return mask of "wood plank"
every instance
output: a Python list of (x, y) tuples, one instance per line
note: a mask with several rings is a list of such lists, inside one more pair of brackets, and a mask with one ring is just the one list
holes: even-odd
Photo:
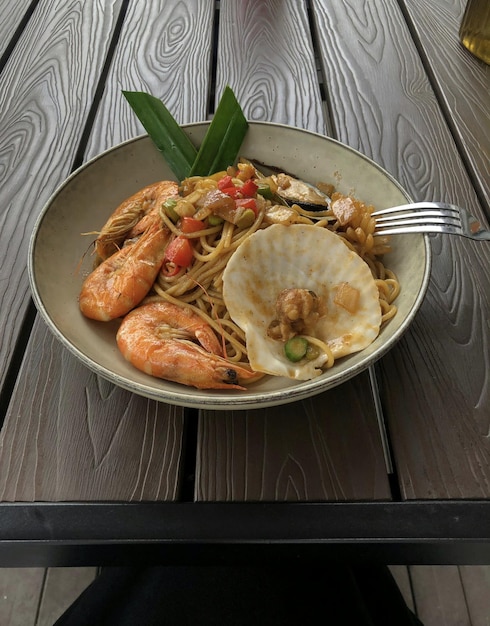
[(42, 595), (40, 601), (39, 614), (37, 619), (36, 626), (52, 626), (55, 622), (80, 595), (90, 584), (97, 576), (97, 567), (75, 567), (73, 568), (49, 568), (46, 573), (46, 577)]
[[(119, 499), (125, 500), (154, 499), (173, 499), (178, 498), (185, 409), (144, 399), (117, 388), (89, 372), (48, 335), (44, 323), (38, 320), (33, 332), (1, 438), (0, 465), (3, 469), (0, 496), (8, 500)], [(214, 2), (161, 2), (148, 7), (136, 1), (129, 5), (85, 156), (89, 158), (114, 144), (142, 133), (136, 117), (121, 95), (121, 89), (143, 89), (170, 101), (184, 122), (205, 118), (208, 74), (207, 65), (210, 61)], [(200, 98), (193, 97), (193, 84), (201, 82), (202, 89)], [(47, 400), (38, 409), (40, 395)], [(128, 45), (128, 41), (138, 41), (138, 46)], [(39, 367), (43, 360), (51, 367)]]
[(466, 602), (472, 626), (489, 626), (490, 622), (490, 566), (460, 566), (459, 570), (462, 582)]
[(454, 566), (411, 566), (409, 569), (411, 578), (415, 604), (417, 615), (424, 624), (442, 626), (472, 626), (466, 603), (458, 567)]
[(390, 499), (390, 493), (376, 419), (365, 373), (355, 379), (357, 393), (343, 386), (301, 402), (267, 409), (232, 412), (203, 411), (199, 426), (196, 480), (196, 500), (251, 500), (272, 501)]
[(292, 0), (281, 0), (237, 2), (222, 0), (220, 4), (220, 29), (217, 68), (217, 96), (221, 94), (226, 84), (231, 86), (249, 120), (283, 123), (325, 134), (328, 130), (328, 116), (324, 114), (311, 38), (304, 33), (310, 33), (305, 3)]
[(145, 91), (161, 99), (180, 124), (206, 120), (210, 82), (209, 68), (211, 64), (214, 11), (214, 0), (160, 0), (146, 4), (132, 0), (129, 5), (97, 115), (90, 136), (84, 158), (90, 158), (108, 148), (145, 132), (142, 126), (122, 95), (121, 90)]
[(93, 374), (65, 350), (61, 350), (56, 340), (42, 323), (38, 322), (27, 353), (24, 370), (30, 373), (20, 379), (0, 437), (0, 499), (8, 501), (65, 500), (164, 500), (177, 498), (179, 484), (183, 423), (183, 410), (170, 405), (155, 402), (118, 389)]
[[(488, 323), (490, 316), (490, 251), (488, 247), (455, 237), (431, 237), (433, 264), (429, 291), (412, 328), (389, 354), (380, 361), (381, 391), (390, 429), (403, 496), (409, 498), (486, 497), (490, 492), (490, 446), (487, 435), (490, 410)], [(482, 210), (402, 15), (396, 2), (382, 0), (374, 7), (352, 1), (333, 4), (314, 0), (312, 4), (325, 76), (329, 77), (328, 90), (335, 131), (339, 138), (369, 156), (389, 170), (416, 200), (441, 199), (468, 207), (484, 221)]]
[(35, 626), (37, 613), (41, 591), (43, 586), (45, 574), (45, 570), (41, 568), (9, 568), (7, 569), (0, 569), (0, 623), (4, 626)]
[(404, 3), (405, 11), (412, 21), (413, 29), (425, 54), (430, 70), (430, 75), (436, 91), (445, 108), (461, 152), (468, 164), (483, 205), (490, 220), (490, 188), (489, 184), (490, 134), (490, 67), (475, 57), (460, 44), (458, 36), (459, 28), (467, 0), (412, 0)]
[(18, 28), (19, 28), (31, 4), (31, 0), (19, 0), (13, 3), (8, 0), (2, 0), (0, 3), (0, 12), (2, 16), (2, 19), (0, 23), (0, 57), (5, 53), (8, 47), (12, 45), (14, 37)]
[[(0, 385), (3, 386), (15, 345), (29, 301), (28, 281), (25, 261), (30, 233), (37, 215), (57, 185), (68, 175), (92, 101), (107, 52), (121, 0), (108, 0), (103, 12), (94, 10), (90, 3), (68, 3), (63, 0), (42, 0), (27, 25), (0, 76), (0, 108), (3, 113), (0, 121), (2, 202), (0, 208), (1, 237), (0, 256), (1, 277), (0, 286)], [(80, 49), (91, 50), (91, 54), (79, 54)]]
[[(415, 613), (415, 608), (409, 572), (408, 567), (401, 565), (390, 565), (389, 569), (398, 586), (407, 605), (411, 611)], [(430, 626), (428, 623), (424, 626)]]
[[(283, 407), (246, 412), (202, 412), (200, 421), (196, 478), (196, 498), (201, 500), (256, 499), (306, 499), (389, 498), (390, 494), (381, 442), (368, 377), (363, 375), (331, 392), (310, 401)], [(217, 78), (217, 95), (227, 83), (233, 87), (248, 119), (290, 124), (324, 134), (330, 127), (321, 99), (312, 40), (304, 33), (310, 33), (305, 3), (275, 1), (266, 3), (256, 0), (245, 3), (221, 1)]]
[[(360, 5), (352, 0), (333, 6), (325, 0), (313, 0), (312, 6), (324, 75), (329, 77), (327, 88), (335, 135), (341, 141), (357, 149), (387, 169), (416, 200), (440, 200), (460, 202), (482, 217), (482, 212), (458, 151), (444, 118), (403, 16), (395, 0), (380, 0), (374, 13), (368, 5)], [(438, 165), (441, 151), (444, 155), (445, 172)]]

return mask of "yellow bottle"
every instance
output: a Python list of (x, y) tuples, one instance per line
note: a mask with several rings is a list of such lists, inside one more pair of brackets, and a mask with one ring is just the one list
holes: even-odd
[(465, 47), (474, 55), (490, 65), (490, 0), (468, 0), (467, 5), (462, 20), (459, 33), (460, 40)]

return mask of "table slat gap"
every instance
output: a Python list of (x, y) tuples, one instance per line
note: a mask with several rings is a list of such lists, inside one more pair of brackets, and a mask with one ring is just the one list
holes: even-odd
[(2, 11), (2, 20), (0, 26), (0, 73), (1, 73), (24, 30), (40, 0), (19, 0), (14, 3), (9, 3), (8, 11)]

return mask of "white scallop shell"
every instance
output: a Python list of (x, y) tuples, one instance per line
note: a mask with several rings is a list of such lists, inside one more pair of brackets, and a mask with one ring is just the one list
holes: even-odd
[[(228, 262), (223, 277), (223, 293), (225, 302), (233, 321), (245, 331), (250, 366), (256, 371), (303, 380), (307, 380), (321, 373), (320, 367), (326, 360), (324, 356), (312, 362), (291, 363), (285, 355), (282, 342), (267, 337), (267, 328), (275, 316), (275, 305), (278, 294), (285, 288), (304, 288), (314, 291), (322, 300), (327, 312), (315, 327), (314, 336), (328, 344), (336, 358), (361, 350), (370, 344), (378, 335), (381, 321), (378, 290), (368, 266), (359, 256), (348, 248), (339, 236), (323, 228), (309, 225), (274, 225), (255, 233), (243, 242)], [(336, 287), (345, 281), (360, 292), (358, 311), (353, 315), (334, 302)]]

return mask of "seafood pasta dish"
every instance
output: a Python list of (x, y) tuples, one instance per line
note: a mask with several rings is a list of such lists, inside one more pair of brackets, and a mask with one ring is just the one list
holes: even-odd
[(202, 389), (244, 389), (267, 374), (306, 381), (331, 368), (335, 360), (364, 349), (378, 336), (381, 327), (397, 314), (394, 302), (400, 289), (397, 279), (384, 264), (383, 257), (391, 249), (386, 237), (374, 236), (375, 219), (371, 215), (374, 207), (319, 185), (320, 192), (284, 173), (264, 175), (245, 159), (236, 166), (207, 177), (193, 176), (180, 182), (160, 181), (145, 187), (119, 205), (99, 232), (95, 242), (95, 267), (84, 281), (78, 301), (82, 315), (100, 322), (121, 319), (115, 342), (126, 360), (149, 375)]

